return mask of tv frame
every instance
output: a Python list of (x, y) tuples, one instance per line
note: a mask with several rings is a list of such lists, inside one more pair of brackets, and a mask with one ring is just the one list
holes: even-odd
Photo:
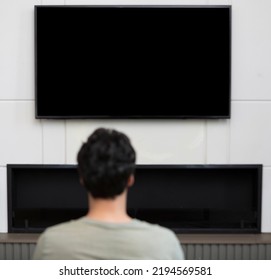
[[(238, 228), (179, 228), (172, 227), (171, 229), (177, 233), (261, 233), (262, 203), (262, 170), (263, 166), (260, 164), (233, 164), (225, 165), (227, 164), (219, 165), (189, 165), (179, 164), (181, 165), (174, 164), (164, 165), (160, 164), (148, 165), (141, 164), (136, 166), (136, 169), (142, 169), (146, 170), (155, 168), (156, 169), (162, 169), (166, 170), (170, 169), (174, 170), (178, 169), (193, 170), (207, 170), (214, 169), (218, 170), (229, 169), (237, 170), (246, 169), (251, 169), (257, 171), (257, 196), (255, 202), (258, 208), (257, 213), (256, 222), (257, 220), (257, 226), (252, 228), (246, 228), (242, 229)], [(45, 228), (32, 228), (14, 227), (12, 220), (14, 215), (13, 212), (14, 203), (16, 204), (14, 201), (14, 194), (12, 188), (14, 178), (13, 177), (13, 171), (17, 169), (26, 169), (30, 170), (33, 169), (37, 170), (42, 169), (67, 170), (71, 169), (76, 170), (78, 165), (71, 165), (39, 164), (8, 164), (7, 167), (8, 201), (8, 232), (12, 233), (16, 232), (20, 233), (21, 232), (42, 232)], [(79, 177), (78, 180), (79, 183)]]
[[(167, 120), (174, 119), (196, 119), (200, 120), (213, 119), (231, 119), (231, 98), (232, 92), (231, 88), (232, 84), (232, 23), (232, 5), (34, 5), (34, 54), (35, 88), (35, 119), (57, 119), (61, 120), (78, 119), (84, 120), (85, 119), (117, 119), (121, 120), (126, 119), (137, 119), (141, 120), (144, 119), (152, 120), (163, 119)], [(130, 8), (146, 8), (150, 7), (159, 8), (201, 8), (229, 8), (229, 74), (229, 85), (228, 108), (228, 114), (222, 115), (208, 115), (202, 116), (197, 114), (189, 116), (180, 114), (181, 115), (155, 115), (151, 116), (147, 115), (121, 115), (117, 116), (107, 115), (88, 115), (84, 116), (72, 115), (64, 116), (46, 115), (42, 115), (38, 113), (38, 109), (37, 100), (38, 98), (37, 87), (38, 82), (37, 73), (37, 12), (36, 12), (38, 8), (44, 8), (49, 7), (55, 8), (60, 7), (66, 8), (83, 7), (99, 7)]]

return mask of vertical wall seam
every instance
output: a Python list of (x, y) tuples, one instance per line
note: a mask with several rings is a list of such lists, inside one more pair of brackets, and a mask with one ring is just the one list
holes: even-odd
[(44, 143), (44, 123), (42, 119), (41, 121), (41, 127), (42, 141), (41, 139), (42, 144), (41, 142), (42, 148), (42, 164), (44, 164), (44, 148), (45, 150)]
[(68, 121), (64, 120), (64, 161), (66, 165), (67, 163), (67, 122)]
[(205, 129), (205, 146), (204, 159), (204, 163), (207, 164), (208, 162), (208, 122), (206, 119), (204, 123)]
[(228, 165), (229, 164), (231, 163), (231, 127), (229, 119), (227, 122), (227, 145), (226, 149), (227, 157), (226, 159)]

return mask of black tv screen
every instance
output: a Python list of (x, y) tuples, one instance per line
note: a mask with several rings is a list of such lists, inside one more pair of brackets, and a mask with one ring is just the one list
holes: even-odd
[(231, 62), (231, 6), (35, 6), (35, 86), (36, 118), (184, 118), (230, 118)]

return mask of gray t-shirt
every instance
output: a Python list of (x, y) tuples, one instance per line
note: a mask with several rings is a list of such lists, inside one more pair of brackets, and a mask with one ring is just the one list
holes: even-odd
[(134, 219), (126, 223), (110, 223), (92, 220), (86, 217), (64, 223), (48, 228), (39, 238), (33, 257), (33, 259), (58, 259), (63, 260), (68, 259), (72, 260), (79, 259), (114, 260), (142, 259), (151, 260), (158, 259), (163, 260), (184, 259), (184, 254), (181, 246), (175, 234), (169, 229), (156, 225)]

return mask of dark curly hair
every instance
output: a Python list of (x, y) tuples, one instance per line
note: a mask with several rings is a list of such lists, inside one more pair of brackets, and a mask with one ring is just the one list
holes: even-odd
[(131, 144), (130, 139), (125, 134), (112, 129), (98, 128), (88, 137), (87, 142), (83, 144), (78, 153), (77, 158), (79, 175), (89, 193), (95, 198), (113, 198), (122, 193), (127, 186), (129, 176), (134, 173), (135, 167), (136, 154), (134, 149)]

